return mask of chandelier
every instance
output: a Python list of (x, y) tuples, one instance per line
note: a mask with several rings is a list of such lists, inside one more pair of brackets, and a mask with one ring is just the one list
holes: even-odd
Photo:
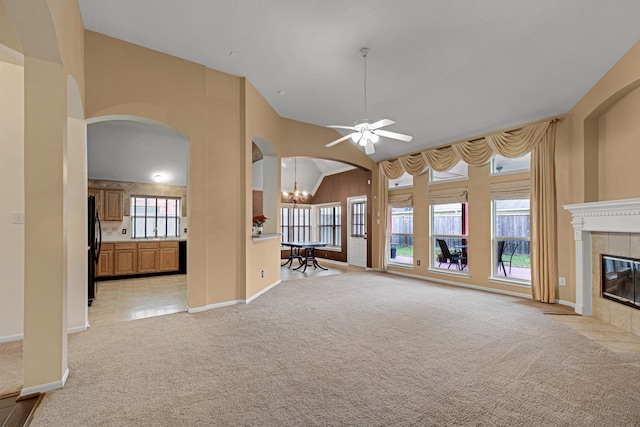
[(283, 192), (283, 197), (286, 203), (293, 203), (295, 209), (298, 203), (303, 203), (307, 201), (308, 195), (307, 191), (299, 192), (297, 188), (297, 160), (298, 159), (294, 158), (294, 186), (293, 193)]

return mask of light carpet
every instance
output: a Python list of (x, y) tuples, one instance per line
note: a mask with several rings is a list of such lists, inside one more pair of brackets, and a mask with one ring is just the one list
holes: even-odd
[(567, 311), (563, 307), (540, 304), (518, 298), (441, 285), (369, 271), (283, 282), (250, 304), (228, 307), (191, 315), (184, 313), (94, 327), (69, 337), (70, 376), (65, 388), (45, 395), (31, 426), (427, 426), (435, 425), (528, 426), (640, 425), (640, 355), (612, 352), (545, 316), (544, 311)]

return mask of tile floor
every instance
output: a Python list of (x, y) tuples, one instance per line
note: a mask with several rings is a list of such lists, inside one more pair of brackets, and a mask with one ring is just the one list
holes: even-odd
[(174, 313), (186, 310), (187, 294), (186, 290), (187, 278), (185, 274), (105, 281), (98, 281), (96, 296), (88, 310), (89, 324), (93, 326)]
[(603, 322), (593, 317), (585, 317), (578, 315), (551, 315), (553, 319), (573, 329), (582, 335), (594, 341), (613, 351), (620, 352), (625, 352), (640, 353), (640, 336), (635, 335)]

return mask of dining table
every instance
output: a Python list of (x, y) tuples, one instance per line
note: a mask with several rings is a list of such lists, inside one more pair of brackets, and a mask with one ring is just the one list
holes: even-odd
[(310, 261), (314, 268), (319, 268), (323, 270), (328, 270), (328, 268), (322, 267), (317, 261), (315, 254), (315, 249), (327, 246), (327, 242), (296, 241), (283, 241), (281, 244), (290, 248), (290, 254), (287, 261), (282, 266), (286, 266), (290, 269), (293, 265), (293, 261), (296, 260), (299, 262), (299, 266), (293, 269), (305, 272)]

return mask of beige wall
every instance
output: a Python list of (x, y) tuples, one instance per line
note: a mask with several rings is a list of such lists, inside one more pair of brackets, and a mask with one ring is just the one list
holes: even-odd
[(22, 338), (23, 331), (24, 257), (24, 224), (13, 223), (13, 213), (24, 213), (24, 142), (24, 124), (23, 120), (24, 98), (24, 70), (22, 66), (0, 61), (0, 123), (0, 141), (2, 141), (2, 154), (0, 161), (0, 231), (5, 244), (0, 245), (0, 286), (2, 297), (0, 301), (0, 341)]
[(637, 89), (627, 95), (602, 114), (598, 120), (599, 138), (599, 196), (600, 200), (611, 200), (640, 197), (637, 183), (640, 164), (640, 89)]

